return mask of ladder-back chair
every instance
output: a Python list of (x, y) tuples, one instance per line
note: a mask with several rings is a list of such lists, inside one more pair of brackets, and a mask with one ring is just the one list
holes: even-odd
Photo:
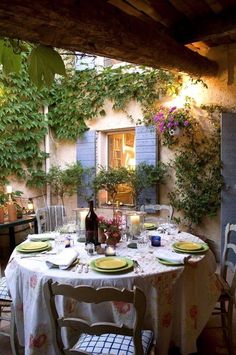
[[(144, 318), (146, 306), (146, 299), (144, 294), (140, 289), (136, 287), (132, 290), (122, 289), (122, 290), (112, 287), (102, 287), (97, 289), (87, 286), (74, 286), (63, 284), (54, 283), (50, 279), (45, 285), (45, 295), (51, 318), (53, 328), (56, 332), (56, 341), (59, 353), (65, 355), (74, 354), (72, 355), (85, 354), (112, 354), (114, 350), (118, 354), (133, 354), (140, 355), (147, 354), (152, 343), (153, 333), (151, 330), (142, 330), (142, 325)], [(133, 303), (136, 315), (133, 328), (129, 328), (123, 324), (119, 324), (101, 321), (102, 322), (91, 323), (80, 318), (71, 318), (64, 315), (60, 316), (58, 314), (55, 299), (56, 295), (62, 295), (73, 299), (79, 302), (83, 302), (92, 304), (97, 304), (103, 302), (109, 302), (113, 301), (120, 302)], [(60, 329), (64, 327), (72, 328), (77, 331), (78, 340), (72, 347), (64, 347)]]
[(227, 343), (229, 354), (234, 354), (233, 343), (233, 310), (234, 304), (236, 305), (235, 299), (236, 283), (236, 238), (234, 243), (231, 238), (233, 232), (236, 233), (236, 225), (228, 223), (225, 229), (225, 237), (223, 253), (222, 255), (220, 269), (220, 274), (216, 274), (220, 283), (221, 289), (221, 293), (219, 298), (218, 303), (213, 312), (213, 315), (220, 315), (221, 319), (221, 326), (223, 330), (224, 336)]
[(58, 227), (63, 225), (63, 220), (65, 216), (66, 215), (64, 206), (60, 205), (56, 205), (54, 206), (50, 206), (42, 208), (38, 208), (36, 211), (36, 216), (38, 227), (38, 233), (53, 231)]
[(140, 208), (140, 210), (146, 212), (148, 214), (154, 214), (160, 211), (167, 211), (167, 219), (170, 220), (172, 219), (173, 213), (173, 207), (171, 205), (153, 204), (148, 204), (146, 205), (142, 205)]
[[(12, 301), (10, 296), (8, 290), (5, 276), (1, 277), (1, 268), (0, 271), (0, 335), (6, 336), (10, 338), (10, 342), (12, 353), (12, 355), (19, 355), (18, 350), (16, 337), (16, 333), (14, 315), (14, 311)], [(3, 331), (1, 328), (1, 323), (2, 321), (6, 321), (10, 323), (10, 332)]]

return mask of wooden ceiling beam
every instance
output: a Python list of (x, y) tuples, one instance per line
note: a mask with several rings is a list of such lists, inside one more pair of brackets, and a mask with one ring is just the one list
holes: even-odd
[(29, 0), (0, 0), (0, 34), (7, 37), (16, 38), (51, 46), (109, 57), (137, 64), (142, 64), (150, 67), (181, 71), (197, 76), (209, 76), (216, 75), (218, 68), (217, 64), (179, 44), (169, 36), (156, 29), (155, 25), (145, 23), (134, 17), (126, 14), (110, 4), (101, 0), (86, 1), (80, 0), (43, 0), (36, 2)]
[(177, 41), (182, 43), (187, 44), (199, 41), (205, 41), (226, 36), (236, 32), (236, 9), (232, 10), (223, 12), (210, 17), (200, 18), (195, 22), (178, 24), (175, 30), (175, 37)]

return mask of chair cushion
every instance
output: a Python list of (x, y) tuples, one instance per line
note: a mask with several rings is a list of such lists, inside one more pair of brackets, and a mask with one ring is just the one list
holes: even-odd
[[(112, 334), (104, 334), (100, 336), (94, 336), (87, 334), (81, 334), (79, 341), (76, 344), (73, 349), (82, 351), (80, 350), (86, 351), (94, 355), (99, 354), (125, 355), (129, 355), (134, 354), (134, 348), (133, 339), (131, 336), (127, 336)], [(149, 330), (143, 330), (142, 333), (142, 342), (144, 354), (147, 354), (150, 346), (152, 344), (153, 336), (153, 332)]]
[(0, 300), (4, 300), (11, 301), (11, 296), (10, 298), (6, 282), (6, 277), (1, 277), (0, 280)]

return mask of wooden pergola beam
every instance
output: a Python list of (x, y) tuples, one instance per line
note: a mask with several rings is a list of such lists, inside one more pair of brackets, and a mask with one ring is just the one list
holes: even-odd
[(184, 44), (188, 44), (199, 41), (205, 41), (221, 37), (232, 34), (232, 33), (236, 33), (236, 9), (229, 11), (220, 13), (213, 16), (200, 19), (196, 22), (179, 25), (175, 32), (175, 39)]
[(145, 23), (135, 17), (126, 14), (110, 4), (102, 0), (85, 1), (81, 0), (43, 0), (36, 2), (29, 0), (0, 0), (0, 34), (7, 37), (16, 38), (61, 48), (110, 57), (133, 63), (171, 70), (183, 71), (195, 76), (212, 76), (217, 74), (217, 64), (179, 44), (166, 34), (157, 30), (155, 26), (149, 23)]

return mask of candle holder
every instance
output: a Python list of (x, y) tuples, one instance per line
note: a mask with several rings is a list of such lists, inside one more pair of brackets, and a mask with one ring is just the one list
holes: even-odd
[(157, 247), (161, 246), (161, 236), (157, 235), (152, 235), (151, 238), (151, 244), (153, 247)]
[(85, 219), (88, 213), (89, 209), (87, 208), (79, 208), (75, 210), (76, 214), (76, 230), (79, 242), (80, 241), (85, 241)]
[(146, 214), (145, 212), (133, 211), (129, 211), (127, 212), (126, 213), (126, 225), (129, 232), (132, 236), (137, 236), (141, 233), (142, 229), (143, 231), (144, 217)]
[(105, 248), (105, 256), (115, 256), (116, 254), (116, 250), (114, 245), (107, 245)]

